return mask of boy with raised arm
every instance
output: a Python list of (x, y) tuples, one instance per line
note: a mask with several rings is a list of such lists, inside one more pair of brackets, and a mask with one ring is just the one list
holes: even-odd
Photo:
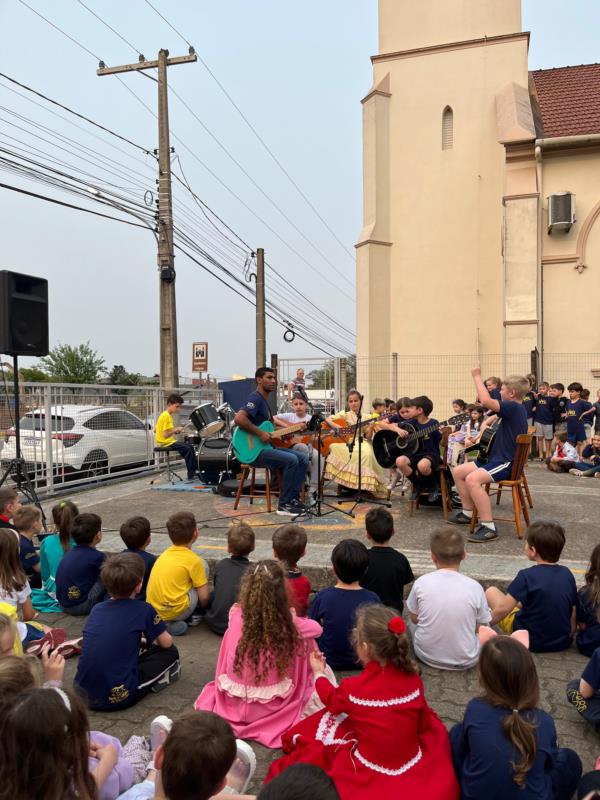
[(485, 485), (496, 481), (510, 479), (516, 446), (516, 440), (519, 435), (527, 433), (528, 428), (526, 412), (522, 404), (522, 399), (529, 389), (529, 381), (523, 376), (510, 376), (503, 381), (500, 391), (500, 400), (493, 399), (482, 379), (480, 366), (478, 362), (471, 372), (475, 385), (479, 402), (495, 416), (500, 422), (487, 463), (477, 460), (465, 463), (453, 469), (453, 475), (458, 493), (462, 502), (462, 509), (453, 513), (447, 521), (453, 524), (470, 524), (474, 508), (476, 507), (480, 523), (468, 538), (469, 542), (482, 543), (496, 539), (498, 535), (493, 518), (490, 498), (485, 489)]

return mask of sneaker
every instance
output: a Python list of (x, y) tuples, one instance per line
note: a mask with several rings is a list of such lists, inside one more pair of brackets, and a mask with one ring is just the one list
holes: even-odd
[(579, 469), (573, 468), (569, 470), (569, 474), (571, 474), (575, 476), (580, 477), (584, 475), (584, 471), (583, 471)]
[(306, 513), (307, 508), (306, 504), (298, 500), (292, 500), (289, 505), (296, 509), (298, 514), (302, 514)]
[(150, 747), (152, 752), (154, 753), (159, 745), (164, 744), (168, 734), (170, 732), (173, 723), (171, 719), (164, 715), (159, 715), (151, 722), (150, 729)]
[(498, 532), (480, 524), (468, 537), (468, 542), (478, 543), (482, 543), (494, 540), (494, 539), (498, 538)]
[(240, 739), (236, 739), (236, 744), (237, 752), (236, 757), (226, 777), (226, 786), (223, 791), (226, 793), (245, 794), (256, 769), (257, 761), (253, 750), (250, 745)]
[(440, 491), (436, 486), (434, 489), (430, 490), (427, 497), (428, 497), (428, 502), (433, 503), (437, 501), (439, 499), (440, 495)]
[(151, 690), (152, 693), (157, 693), (167, 688), (170, 684), (175, 683), (179, 679), (181, 671), (181, 667), (179, 659), (174, 663), (172, 664), (170, 668), (166, 670), (160, 678), (152, 685)]
[(466, 515), (462, 510), (457, 510), (449, 515), (447, 522), (451, 524), (463, 525), (464, 524), (471, 524), (471, 517)]
[(203, 619), (203, 615), (198, 613), (193, 613), (186, 621), (187, 627), (195, 627), (201, 624)]
[(595, 478), (600, 479), (600, 471), (597, 471), (594, 475)]
[(299, 512), (296, 506), (294, 506), (290, 503), (284, 504), (279, 505), (276, 512), (278, 515), (289, 516), (298, 516)]
[(173, 636), (180, 636), (184, 635), (187, 631), (188, 625), (185, 621), (181, 620), (171, 622), (167, 623), (167, 631)]

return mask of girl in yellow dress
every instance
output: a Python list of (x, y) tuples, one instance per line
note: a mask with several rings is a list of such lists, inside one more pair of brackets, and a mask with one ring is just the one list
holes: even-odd
[[(358, 433), (352, 455), (346, 443), (331, 444), (325, 467), (325, 479), (333, 481), (339, 485), (352, 489), (359, 489), (359, 449)], [(375, 495), (387, 496), (387, 479), (386, 472), (376, 461), (370, 440), (375, 430), (375, 425), (363, 426), (363, 440), (361, 448), (361, 488)], [(358, 420), (357, 414), (361, 404), (361, 396), (357, 390), (353, 389), (348, 393), (347, 400), (348, 411), (333, 415), (327, 419), (327, 423), (335, 430), (354, 426)], [(364, 414), (362, 420), (376, 419), (378, 415), (372, 414)]]

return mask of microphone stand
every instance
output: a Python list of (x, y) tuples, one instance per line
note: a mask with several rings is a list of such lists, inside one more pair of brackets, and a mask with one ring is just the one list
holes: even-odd
[(348, 444), (348, 448), (351, 458), (353, 453), (357, 437), (358, 437), (358, 486), (357, 493), (351, 498), (344, 500), (339, 500), (338, 504), (345, 502), (353, 502), (353, 505), (349, 512), (343, 512), (353, 517), (355, 516), (355, 510), (358, 505), (363, 503), (367, 503), (371, 505), (378, 505), (390, 508), (392, 502), (380, 500), (373, 498), (365, 498), (362, 489), (362, 444), (364, 438), (362, 428), (362, 408), (364, 400), (364, 395), (361, 395), (361, 399), (357, 416), (357, 422), (352, 441)]

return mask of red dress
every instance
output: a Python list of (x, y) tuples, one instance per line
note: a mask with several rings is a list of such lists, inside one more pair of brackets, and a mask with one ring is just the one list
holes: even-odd
[(283, 737), (283, 748), (286, 754), (272, 763), (266, 779), (266, 783), (294, 763), (303, 762), (320, 766), (331, 776), (342, 800), (410, 800), (459, 800), (460, 793), (453, 767), (449, 739), (445, 726), (426, 703), (422, 681), (418, 675), (410, 675), (390, 665), (384, 667), (373, 661), (368, 663), (361, 674), (343, 680), (339, 687), (334, 687), (326, 677), (318, 677), (315, 688), (326, 708), (293, 726)]

